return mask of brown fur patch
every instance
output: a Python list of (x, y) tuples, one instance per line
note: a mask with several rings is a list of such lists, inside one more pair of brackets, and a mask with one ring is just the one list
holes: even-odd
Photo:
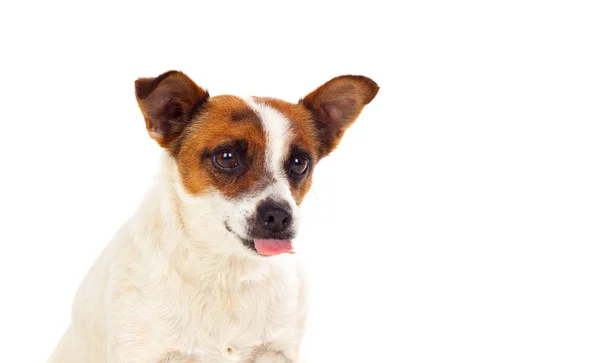
[[(261, 189), (269, 183), (271, 178), (265, 167), (266, 137), (259, 118), (249, 105), (240, 98), (233, 96), (224, 95), (210, 98), (203, 107), (203, 110), (186, 130), (176, 157), (183, 183), (188, 192), (195, 194), (206, 192), (210, 187), (214, 187), (224, 195), (232, 198)], [(212, 156), (224, 147), (230, 147), (238, 153), (240, 166), (239, 171), (231, 173), (218, 170), (213, 164)]]

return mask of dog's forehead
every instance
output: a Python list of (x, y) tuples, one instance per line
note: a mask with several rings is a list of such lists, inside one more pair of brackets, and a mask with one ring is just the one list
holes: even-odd
[[(262, 133), (266, 139), (270, 136), (277, 137), (279, 142), (283, 137), (294, 143), (301, 144), (311, 150), (315, 141), (312, 128), (312, 121), (310, 112), (302, 106), (274, 98), (260, 97), (241, 97), (226, 95), (221, 95), (210, 98), (194, 127), (197, 132), (206, 132), (206, 130), (199, 130), (199, 127), (207, 127), (211, 136), (226, 136), (230, 134), (243, 136), (243, 132), (249, 132), (249, 126)], [(280, 146), (285, 147), (285, 143), (280, 142)]]
[(311, 114), (306, 108), (299, 104), (295, 104), (274, 98), (254, 97), (251, 99), (265, 107), (276, 111), (279, 115), (287, 120), (289, 128), (287, 131), (289, 136), (289, 144), (300, 146), (308, 153), (313, 154), (316, 150), (316, 139), (315, 131)]

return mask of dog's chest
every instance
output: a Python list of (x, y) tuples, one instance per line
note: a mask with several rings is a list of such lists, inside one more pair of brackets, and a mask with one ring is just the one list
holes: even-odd
[(191, 291), (190, 286), (182, 287), (182, 310), (187, 310), (183, 315), (180, 328), (173, 329), (174, 334), (179, 329), (178, 344), (193, 353), (212, 361), (242, 361), (250, 359), (259, 351), (271, 345), (292, 340), (296, 330), (298, 303), (298, 284), (296, 280), (279, 275), (277, 279), (255, 283), (244, 283), (235, 285), (208, 285), (200, 291)]

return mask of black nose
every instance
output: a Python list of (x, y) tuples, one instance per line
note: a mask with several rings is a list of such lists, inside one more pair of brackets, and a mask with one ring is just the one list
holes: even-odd
[(258, 205), (257, 211), (258, 223), (261, 224), (261, 229), (271, 232), (283, 232), (291, 225), (292, 219), (292, 211), (287, 203), (276, 202), (271, 200), (267, 200)]

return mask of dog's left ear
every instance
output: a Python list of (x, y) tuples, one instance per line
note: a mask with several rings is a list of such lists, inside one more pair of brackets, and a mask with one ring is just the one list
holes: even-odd
[(361, 112), (364, 106), (371, 102), (378, 93), (379, 87), (374, 81), (367, 77), (354, 75), (347, 75), (337, 77), (327, 82), (299, 101), (311, 111), (316, 124), (319, 141), (319, 157), (322, 158), (335, 149), (348, 127), (354, 122)]
[(140, 78), (135, 81), (135, 90), (137, 101), (146, 122), (146, 127), (150, 136), (161, 146), (168, 149), (191, 121), (193, 117), (209, 97), (209, 93), (197, 85), (184, 73), (177, 71), (168, 71), (154, 78)]

